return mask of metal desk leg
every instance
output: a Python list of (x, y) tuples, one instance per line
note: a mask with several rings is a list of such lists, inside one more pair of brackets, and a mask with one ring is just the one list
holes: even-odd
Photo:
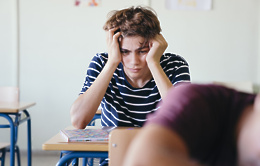
[(1, 116), (5, 118), (9, 121), (10, 127), (10, 166), (14, 166), (15, 164), (14, 160), (15, 162), (15, 128), (14, 123), (11, 117), (6, 114), (0, 113), (0, 117)]
[(31, 119), (29, 114), (27, 110), (22, 111), (24, 112), (27, 117), (26, 120), (27, 118), (27, 140), (28, 140), (27, 144), (27, 148), (28, 152), (27, 151), (28, 155), (27, 153), (28, 157), (27, 155), (28, 162), (28, 166), (32, 166), (31, 165), (32, 160), (31, 162), (32, 155), (31, 150)]
[[(83, 158), (82, 161), (82, 166), (87, 166), (89, 158)], [(89, 165), (92, 166), (94, 165)]]
[(84, 152), (75, 151), (70, 153), (69, 153), (63, 156), (56, 165), (57, 166), (65, 166), (67, 162), (74, 158), (108, 158), (108, 152)]
[(20, 154), (20, 150), (18, 146), (16, 144), (15, 148), (15, 152), (17, 156), (17, 162), (18, 166), (21, 166)]
[[(65, 165), (68, 166), (71, 164), (73, 166), (78, 166), (78, 158), (74, 158), (76, 159), (73, 159), (69, 161), (67, 161)], [(61, 151), (60, 154), (60, 158), (61, 158), (65, 155), (69, 153), (71, 153), (71, 151)]]

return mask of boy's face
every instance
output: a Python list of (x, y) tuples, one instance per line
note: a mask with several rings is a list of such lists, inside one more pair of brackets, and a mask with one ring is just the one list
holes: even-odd
[(124, 67), (124, 71), (128, 79), (129, 79), (134, 82), (140, 80), (146, 80), (151, 78), (152, 77), (146, 61), (146, 56), (150, 49), (149, 48), (148, 43), (144, 45), (143, 43), (145, 42), (144, 38), (139, 36), (130, 36), (128, 37), (122, 37), (120, 41), (120, 49), (122, 57), (122, 63)]

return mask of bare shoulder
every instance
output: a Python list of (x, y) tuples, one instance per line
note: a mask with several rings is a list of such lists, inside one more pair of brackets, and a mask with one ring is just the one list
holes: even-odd
[(170, 129), (160, 125), (155, 124), (151, 124), (149, 125), (148, 125), (142, 129), (142, 133), (141, 131), (139, 137), (140, 139), (144, 139), (149, 143), (155, 145), (161, 148), (164, 148), (170, 150), (170, 149), (177, 150), (185, 154), (187, 154), (188, 153), (185, 144), (179, 135)]
[(188, 151), (185, 144), (181, 138), (173, 131), (165, 127), (158, 125), (154, 124), (150, 124), (142, 128), (141, 130), (132, 142), (128, 151), (125, 158), (124, 166), (144, 166), (148, 165), (151, 166), (160, 165), (165, 166), (172, 165), (176, 165), (185, 166), (192, 165), (195, 163), (190, 162), (188, 158)]

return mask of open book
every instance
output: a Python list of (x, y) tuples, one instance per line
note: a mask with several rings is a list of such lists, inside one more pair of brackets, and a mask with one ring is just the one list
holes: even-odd
[(86, 141), (103, 142), (107, 142), (108, 140), (110, 131), (115, 127), (101, 127), (103, 128), (89, 129), (66, 129), (60, 130), (60, 133), (63, 137), (66, 142), (82, 142)]

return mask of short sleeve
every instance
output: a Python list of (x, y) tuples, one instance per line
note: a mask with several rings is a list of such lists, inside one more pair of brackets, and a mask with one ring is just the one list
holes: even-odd
[(83, 94), (92, 84), (96, 79), (102, 70), (105, 65), (105, 64), (107, 61), (107, 54), (103, 53), (99, 54), (96, 54), (92, 59), (87, 70), (85, 80), (82, 88), (80, 94)]
[(190, 82), (191, 78), (190, 77), (189, 66), (186, 60), (182, 57), (181, 56), (170, 53), (165, 53), (161, 60), (161, 65), (164, 71), (168, 77), (171, 81), (173, 85), (175, 85), (179, 83), (188, 82)]

